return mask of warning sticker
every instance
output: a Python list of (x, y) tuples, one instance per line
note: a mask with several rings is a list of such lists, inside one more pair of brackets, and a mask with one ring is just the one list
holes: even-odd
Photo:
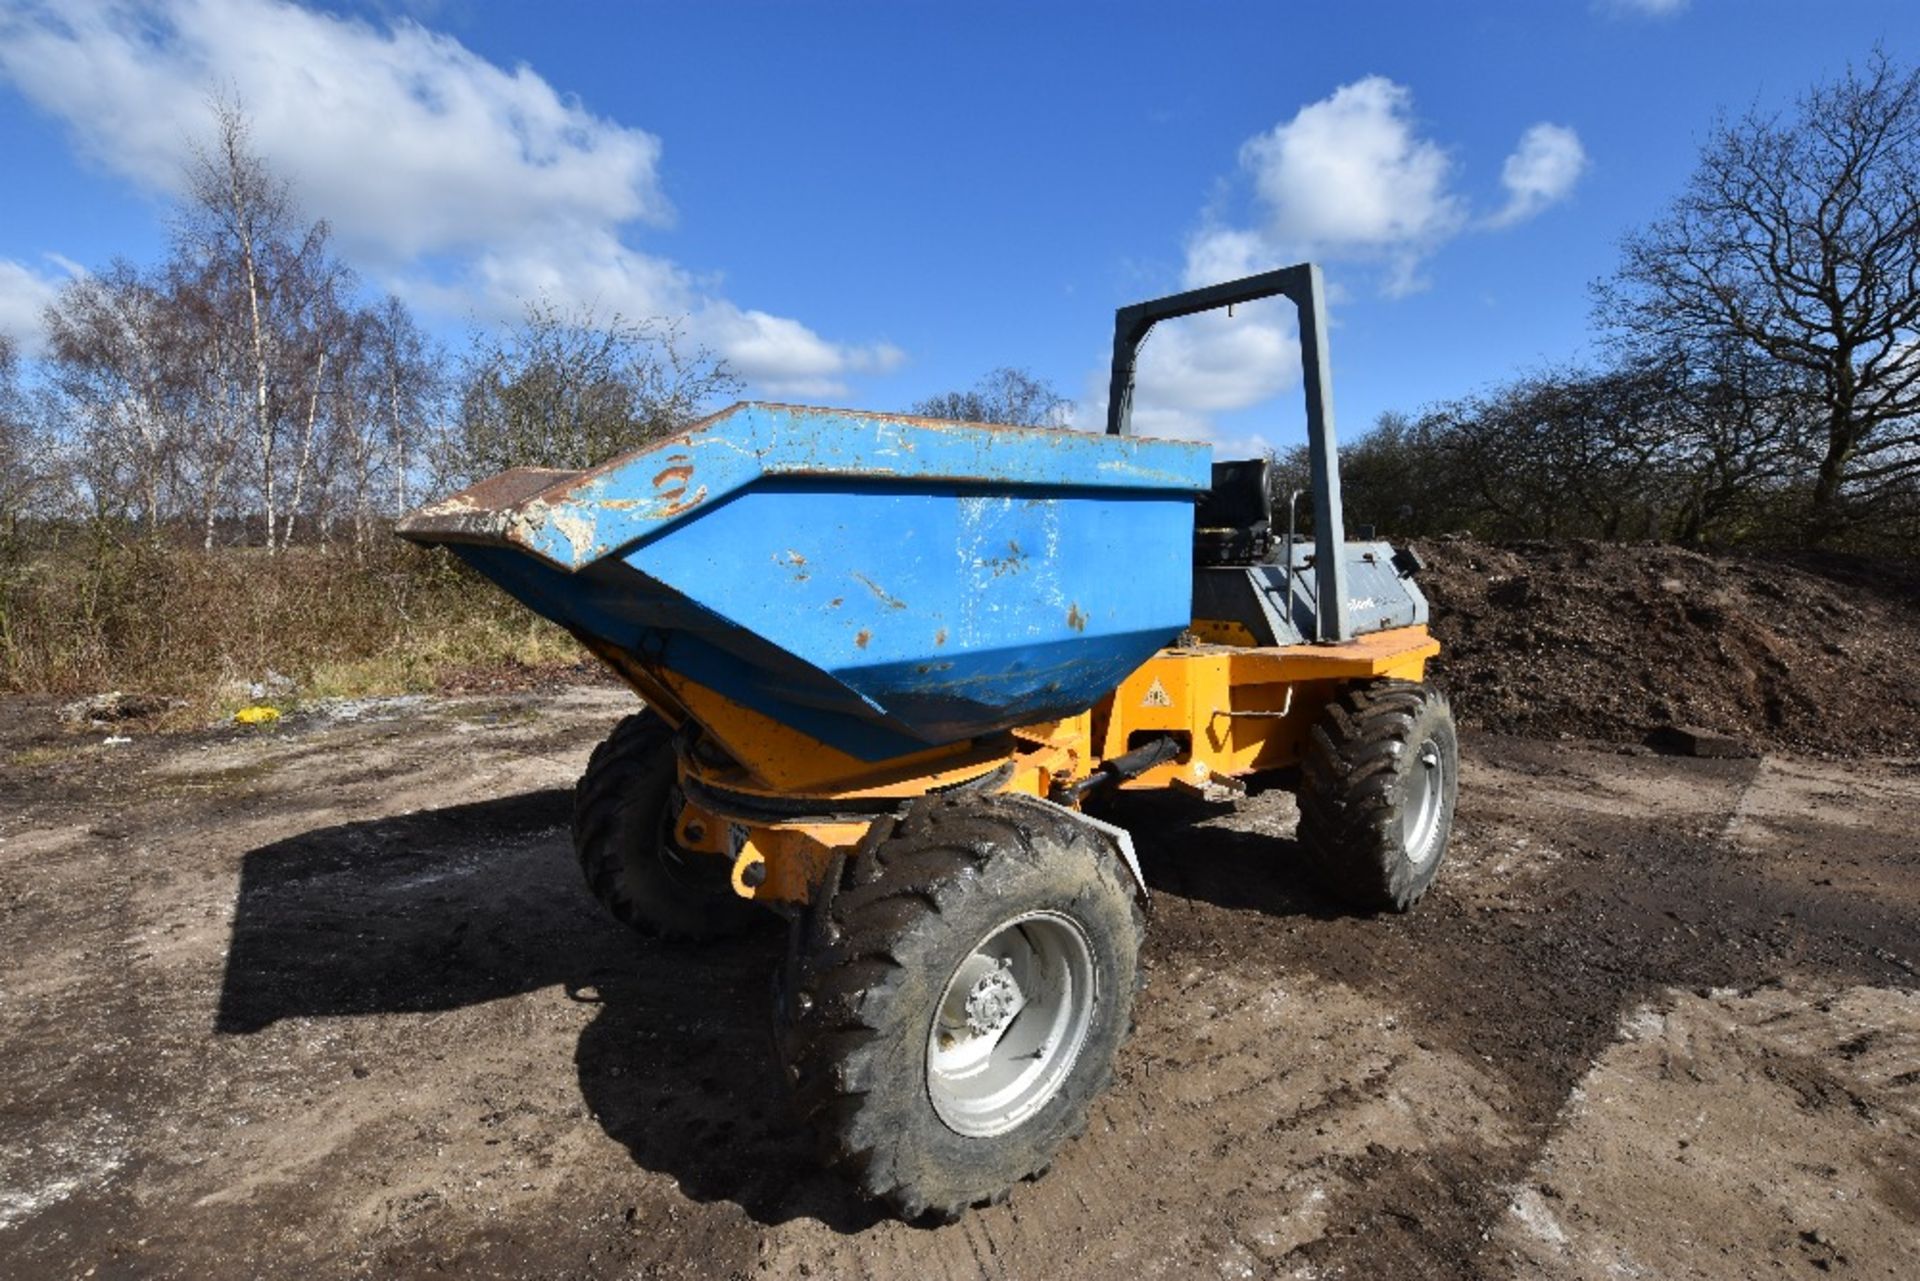
[(1144, 707), (1172, 707), (1172, 700), (1159, 679), (1155, 678), (1140, 705)]

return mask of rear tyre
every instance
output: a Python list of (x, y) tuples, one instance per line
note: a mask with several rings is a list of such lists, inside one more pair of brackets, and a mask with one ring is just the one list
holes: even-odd
[(574, 794), (573, 838), (576, 854), (590, 892), (614, 918), (646, 936), (695, 942), (737, 934), (764, 915), (728, 889), (723, 861), (678, 850), (671, 838), (676, 811), (677, 765), (670, 726), (649, 710), (623, 719), (595, 750)]
[(1014, 1184), (1044, 1173), (1059, 1148), (1086, 1127), (1090, 1105), (1108, 1083), (1130, 1024), (1143, 926), (1128, 873), (1105, 844), (1068, 815), (1031, 797), (923, 798), (898, 823), (883, 819), (801, 923), (782, 983), (775, 1034), (799, 1110), (815, 1129), (826, 1162), (906, 1220), (952, 1221), (972, 1205), (1003, 1200)]
[(1402, 681), (1376, 681), (1349, 687), (1330, 703), (1311, 732), (1301, 766), (1299, 840), (1318, 877), (1329, 890), (1354, 907), (1369, 911), (1407, 911), (1429, 890), (1444, 858), (1457, 795), (1458, 747), (1453, 719), (1445, 695), (1427, 685)]

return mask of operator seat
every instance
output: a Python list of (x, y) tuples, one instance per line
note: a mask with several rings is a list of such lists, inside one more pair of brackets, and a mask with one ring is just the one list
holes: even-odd
[(1269, 459), (1258, 459), (1212, 463), (1211, 490), (1199, 500), (1195, 518), (1194, 563), (1200, 566), (1254, 565), (1264, 560), (1272, 549), (1272, 502)]

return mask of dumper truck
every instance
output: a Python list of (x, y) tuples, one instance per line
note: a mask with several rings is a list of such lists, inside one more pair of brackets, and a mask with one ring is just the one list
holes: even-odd
[[(1298, 796), (1297, 856), (1328, 890), (1359, 911), (1407, 911), (1427, 892), (1444, 858), (1457, 792), (1457, 741), (1447, 698), (1424, 678), (1437, 651), (1412, 549), (1344, 535), (1321, 273), (1307, 263), (1119, 309), (1104, 434), (744, 402), (583, 472), (514, 468), (409, 515), (398, 533), (449, 551), (533, 611), (565, 627), (632, 688), (644, 705), (595, 749), (575, 795), (573, 842), (588, 889), (614, 918), (646, 935), (696, 944), (782, 917), (788, 939), (771, 1000), (779, 1070), (830, 1166), (907, 1220), (948, 1221), (1044, 1173), (1110, 1080), (1132, 1021), (1150, 890), (1128, 831), (1097, 816), (1102, 795), (1159, 788), (1231, 800), (1254, 778), (1290, 785)], [(1310, 486), (1279, 501), (1265, 460), (1214, 462), (1209, 445), (1134, 435), (1131, 408), (1139, 346), (1158, 322), (1277, 297), (1294, 303), (1302, 358)]]

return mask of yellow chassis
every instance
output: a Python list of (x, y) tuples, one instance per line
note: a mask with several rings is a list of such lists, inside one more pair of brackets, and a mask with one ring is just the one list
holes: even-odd
[[(1342, 643), (1265, 648), (1211, 642), (1161, 650), (1091, 710), (1067, 719), (1022, 727), (998, 741), (962, 743), (876, 764), (847, 755), (674, 674), (645, 669), (619, 650), (592, 646), (656, 712), (677, 728), (692, 720), (720, 751), (682, 754), (680, 769), (686, 800), (675, 821), (675, 840), (685, 850), (730, 859), (732, 888), (743, 897), (773, 904), (804, 904), (838, 852), (854, 846), (888, 804), (961, 786), (1047, 797), (1083, 779), (1145, 737), (1182, 736), (1187, 747), (1178, 757), (1115, 784), (1126, 789), (1185, 787), (1202, 793), (1233, 786), (1240, 777), (1295, 765), (1321, 709), (1348, 683), (1385, 678), (1422, 680), (1426, 663), (1441, 648), (1423, 625), (1376, 633)], [(1231, 641), (1234, 637), (1201, 623), (1196, 630), (1210, 641)]]

